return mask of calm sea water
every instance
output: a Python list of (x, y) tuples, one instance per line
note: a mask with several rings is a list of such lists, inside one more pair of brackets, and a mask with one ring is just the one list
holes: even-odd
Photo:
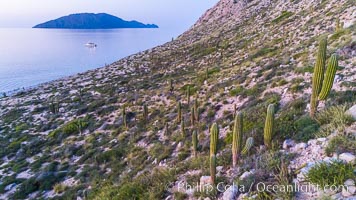
[[(119, 59), (127, 56), (153, 47), (169, 41), (180, 34), (180, 30), (169, 30), (160, 28), (158, 29), (122, 29), (100, 30), (71, 30), (49, 29), (0, 29), (0, 93), (14, 90), (25, 87), (25, 88), (66, 76), (82, 72), (109, 64)], [(97, 48), (87, 48), (84, 44), (91, 42), (98, 44)]]

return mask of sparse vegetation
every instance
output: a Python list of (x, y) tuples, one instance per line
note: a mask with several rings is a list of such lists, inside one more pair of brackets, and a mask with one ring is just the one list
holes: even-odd
[[(207, 176), (205, 182), (245, 185), (253, 190), (245, 194), (246, 198), (275, 199), (294, 199), (294, 192), (257, 192), (255, 183), (260, 182), (284, 186), (292, 184), (307, 162), (342, 153), (356, 151), (355, 139), (353, 133), (355, 120), (344, 112), (356, 103), (353, 78), (356, 73), (352, 53), (355, 45), (352, 41), (354, 25), (349, 26), (350, 11), (354, 6), (349, 0), (333, 2), (310, 3), (311, 7), (306, 7), (300, 0), (288, 2), (272, 1), (270, 6), (262, 5), (263, 1), (241, 5), (247, 12), (236, 12), (237, 5), (225, 7), (227, 15), (220, 16), (222, 12), (212, 9), (208, 19), (204, 17), (191, 29), (176, 39), (161, 46), (130, 56), (105, 67), (48, 83), (37, 88), (0, 99), (0, 172), (0, 200), (5, 195), (4, 199), (47, 198), (47, 194), (53, 194), (55, 199), (165, 199), (169, 196), (176, 199), (207, 197), (213, 199), (222, 198), (223, 192), (215, 190), (207, 192), (195, 191), (187, 192), (175, 190), (179, 181), (194, 184), (200, 183), (202, 176)], [(315, 184), (343, 183), (346, 178), (354, 178), (355, 165), (336, 162), (327, 165), (323, 163), (314, 166), (307, 176), (309, 181)], [(319, 38), (328, 35), (329, 48), (321, 41), (319, 56), (315, 61), (312, 54), (317, 51)], [(337, 31), (332, 33), (336, 27), (335, 17), (340, 17), (345, 23), (345, 29), (340, 23)], [(8, 189), (16, 187), (15, 193), (11, 194)], [(248, 177), (240, 178), (245, 172), (250, 173)], [(324, 67), (330, 55), (329, 66)], [(309, 105), (309, 98), (312, 91), (312, 98)], [(313, 114), (308, 113), (311, 107)], [(318, 67), (311, 66), (315, 62)], [(276, 5), (282, 6), (275, 10)]]
[(330, 186), (334, 185), (335, 186), (342, 186), (346, 180), (351, 178), (351, 179), (355, 178), (355, 176), (353, 172), (354, 168), (353, 168), (352, 164), (345, 164), (344, 162), (340, 161), (333, 161), (330, 163), (322, 162), (317, 164), (309, 170), (310, 171), (306, 174), (307, 180), (314, 184), (316, 184), (322, 187), (325, 187), (326, 185)]

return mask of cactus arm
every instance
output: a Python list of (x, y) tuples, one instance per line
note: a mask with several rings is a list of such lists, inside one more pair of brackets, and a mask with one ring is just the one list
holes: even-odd
[(325, 100), (329, 94), (331, 90), (335, 77), (338, 65), (338, 60), (336, 55), (335, 54), (331, 56), (329, 60), (328, 65), (323, 83), (321, 91), (319, 95), (319, 100)]
[(233, 167), (236, 167), (238, 160), (239, 155), (242, 147), (243, 121), (243, 117), (242, 113), (237, 113), (239, 114), (235, 115), (235, 119), (233, 131), (232, 151), (233, 161)]
[(182, 116), (181, 107), (181, 102), (178, 102), (177, 107), (177, 122), (180, 123), (181, 123)]
[(241, 152), (242, 155), (246, 155), (253, 146), (254, 144), (254, 139), (251, 137), (249, 137), (246, 141), (246, 142), (245, 146)]
[(193, 151), (194, 157), (197, 157), (197, 152), (198, 142), (197, 131), (193, 131), (192, 137)]
[(274, 115), (275, 109), (273, 104), (271, 104), (268, 106), (267, 113), (264, 130), (264, 144), (268, 147), (266, 148), (271, 148), (272, 146), (273, 129), (274, 121)]
[(215, 123), (214, 123), (211, 128), (210, 131), (210, 155), (216, 155), (217, 151), (218, 138), (219, 132), (218, 125)]
[(315, 114), (318, 104), (318, 99), (317, 99), (321, 89), (324, 76), (325, 67), (326, 55), (327, 43), (327, 39), (326, 37), (321, 39), (319, 46), (319, 50), (317, 56), (316, 64), (315, 64), (313, 76), (312, 81), (312, 92), (310, 104), (310, 116), (313, 118)]

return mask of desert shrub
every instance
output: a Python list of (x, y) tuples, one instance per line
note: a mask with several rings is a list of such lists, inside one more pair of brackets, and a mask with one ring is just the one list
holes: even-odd
[(184, 200), (188, 197), (187, 194), (180, 192), (174, 192), (174, 199), (179, 200)]
[(55, 184), (53, 188), (55, 193), (58, 194), (59, 194), (63, 193), (66, 189), (66, 185), (60, 183), (56, 183), (58, 184)]
[(155, 170), (145, 172), (131, 180), (127, 180), (127, 181), (118, 186), (111, 184), (111, 183), (103, 187), (102, 186), (96, 189), (89, 195), (89, 199), (99, 200), (104, 199), (111, 199), (115, 200), (128, 199), (163, 199), (167, 188), (165, 186), (171, 183), (175, 180), (175, 175), (174, 170), (154, 169)]
[(354, 169), (352, 165), (353, 164), (348, 164), (338, 160), (335, 160), (330, 163), (322, 162), (316, 164), (305, 174), (307, 181), (320, 186), (323, 187), (327, 185), (331, 186), (332, 185), (339, 186), (343, 185), (346, 180), (349, 179), (353, 179), (355, 178), (355, 174), (353, 173)]
[(150, 156), (151, 156), (157, 159), (158, 163), (159, 162), (162, 160), (167, 158), (171, 155), (172, 151), (171, 146), (164, 145), (160, 143), (155, 143), (154, 145), (149, 151)]
[(314, 67), (312, 66), (306, 66), (304, 67), (299, 67), (295, 68), (295, 69), (294, 71), (298, 74), (313, 73)]
[(330, 155), (335, 152), (339, 154), (346, 152), (356, 152), (356, 140), (352, 138), (350, 137), (352, 136), (342, 135), (338, 135), (334, 137), (329, 141), (328, 145), (325, 150), (326, 154)]
[(346, 112), (348, 109), (349, 105), (345, 104), (343, 105), (333, 106), (326, 109), (325, 109), (316, 115), (316, 121), (321, 125), (320, 130), (316, 133), (315, 133), (317, 137), (325, 137), (329, 135), (334, 131), (343, 132), (345, 128), (349, 125), (354, 121), (352, 117), (351, 116), (346, 114)]
[(281, 15), (276, 18), (273, 20), (271, 21), (274, 23), (278, 23), (288, 18), (294, 14), (293, 12), (287, 11), (282, 11)]
[(8, 112), (4, 115), (2, 117), (3, 122), (6, 123), (12, 123), (14, 121), (18, 121), (19, 119), (25, 111), (24, 109), (15, 109), (17, 108), (13, 109)]
[(15, 131), (19, 133), (23, 131), (28, 129), (29, 127), (27, 123), (22, 123), (18, 124), (15, 128)]
[(102, 153), (101, 153), (95, 157), (96, 162), (99, 164), (107, 163), (111, 161), (119, 160), (124, 154), (124, 152), (125, 152), (123, 148), (116, 148), (118, 149), (114, 149), (106, 151)]
[(236, 96), (240, 94), (242, 91), (243, 93), (244, 88), (241, 86), (239, 86), (235, 88), (230, 90), (229, 92), (230, 96)]
[(294, 133), (293, 139), (300, 141), (306, 142), (311, 139), (315, 137), (314, 133), (318, 131), (319, 127), (318, 123), (307, 115), (305, 115), (296, 120), (293, 125), (295, 130), (295, 135)]

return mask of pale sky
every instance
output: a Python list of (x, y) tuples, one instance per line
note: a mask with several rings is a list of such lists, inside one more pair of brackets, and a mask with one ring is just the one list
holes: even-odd
[(103, 12), (117, 16), (126, 20), (136, 20), (145, 23), (154, 23), (163, 28), (176, 27), (188, 28), (208, 9), (215, 5), (219, 0), (0, 0), (0, 27), (31, 27), (37, 24), (63, 16), (70, 14), (87, 12), (94, 13), (99, 13)]

